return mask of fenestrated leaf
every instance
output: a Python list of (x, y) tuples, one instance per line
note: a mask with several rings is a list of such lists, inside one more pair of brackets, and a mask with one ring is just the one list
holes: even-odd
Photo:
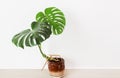
[(55, 7), (48, 7), (50, 8), (46, 8), (45, 11), (45, 15), (48, 22), (52, 27), (51, 26), (53, 34), (58, 35), (56, 34), (61, 34), (63, 32), (66, 22), (64, 15), (62, 11)]
[(46, 8), (44, 13), (42, 12), (37, 13), (36, 18), (37, 21), (40, 22), (45, 22), (51, 26), (51, 31), (52, 29), (53, 34), (58, 35), (56, 34), (61, 34), (63, 32), (66, 22), (64, 15), (62, 11), (55, 7), (48, 7), (50, 8)]
[(17, 46), (21, 46), (19, 47), (24, 48), (24, 43), (23, 45), (24, 41), (25, 35), (29, 33), (30, 31), (30, 29), (27, 29), (15, 35), (12, 39), (12, 42)]
[(12, 38), (12, 42), (17, 46), (23, 48), (24, 48), (24, 46), (32, 47), (33, 46), (41, 44), (43, 41), (50, 37), (51, 33), (51, 29), (49, 25), (45, 23), (33, 22), (31, 25), (32, 30), (28, 29), (21, 32), (17, 34)]

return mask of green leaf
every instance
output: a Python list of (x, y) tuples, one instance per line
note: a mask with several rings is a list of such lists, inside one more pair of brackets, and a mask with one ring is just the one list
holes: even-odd
[(24, 43), (23, 45), (24, 41), (25, 35), (30, 32), (30, 29), (26, 29), (28, 30), (25, 30), (17, 34), (12, 38), (12, 42), (17, 46), (21, 46), (19, 47), (24, 48)]
[(46, 8), (45, 11), (45, 15), (47, 19), (48, 22), (52, 27), (51, 26), (53, 34), (58, 35), (56, 34), (61, 34), (63, 32), (66, 22), (64, 15), (62, 11), (55, 7), (48, 7), (50, 8)]
[(23, 48), (25, 47), (23, 46), (33, 47), (31, 46), (39, 45), (40, 44), (48, 38), (50, 37), (51, 33), (51, 29), (49, 25), (45, 23), (33, 22), (32, 22), (31, 26), (32, 30), (28, 29), (21, 32), (17, 34), (12, 38), (12, 42), (17, 46)]
[(41, 23), (42, 22), (46, 22), (46, 18), (43, 12), (40, 12), (36, 14), (36, 20)]
[(37, 21), (41, 23), (42, 22), (44, 22), (50, 25), (51, 27), (51, 31), (52, 29), (53, 34), (58, 35), (56, 34), (61, 34), (63, 32), (66, 22), (64, 15), (62, 11), (55, 7), (50, 7), (45, 9), (45, 13), (41, 12), (37, 13), (36, 18)]

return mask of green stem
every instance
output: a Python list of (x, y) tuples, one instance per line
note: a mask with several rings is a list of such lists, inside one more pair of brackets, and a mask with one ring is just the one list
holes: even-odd
[(41, 45), (38, 45), (40, 52), (42, 55), (46, 60), (50, 60), (50, 57), (43, 53), (42, 48), (41, 50)]

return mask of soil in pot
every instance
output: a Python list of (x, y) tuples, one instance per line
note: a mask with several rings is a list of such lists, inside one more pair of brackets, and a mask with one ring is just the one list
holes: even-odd
[(48, 63), (48, 68), (51, 76), (58, 77), (63, 77), (64, 75), (65, 65), (64, 60), (65, 59), (58, 57), (53, 58), (57, 60), (49, 60)]

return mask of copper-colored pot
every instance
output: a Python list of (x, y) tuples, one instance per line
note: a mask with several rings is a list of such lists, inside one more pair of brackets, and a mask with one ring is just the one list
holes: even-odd
[(57, 58), (53, 58), (58, 60), (57, 61), (51, 60), (48, 61), (48, 68), (51, 76), (59, 77), (63, 77), (64, 75), (65, 65), (64, 60), (65, 59), (61, 58), (55, 57)]

